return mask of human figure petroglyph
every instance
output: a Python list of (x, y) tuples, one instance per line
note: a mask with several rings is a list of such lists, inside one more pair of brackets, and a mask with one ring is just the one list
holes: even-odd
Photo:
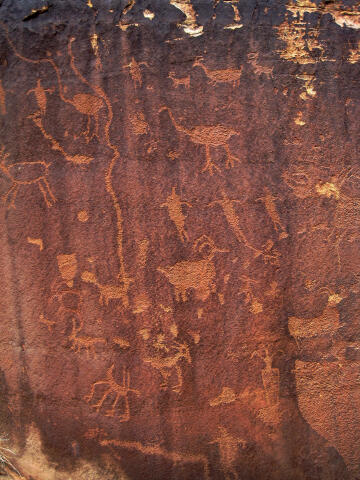
[(226, 219), (233, 231), (238, 241), (254, 252), (255, 258), (263, 255), (264, 261), (277, 262), (277, 252), (271, 252), (272, 248), (268, 245), (263, 251), (255, 247), (249, 242), (240, 226), (240, 222), (239, 218), (236, 213), (233, 204), (236, 203), (243, 204), (244, 202), (240, 200), (236, 199), (229, 199), (225, 191), (222, 191), (222, 199), (213, 201), (208, 204), (208, 207), (212, 207), (216, 205), (220, 205), (223, 210)]
[(219, 425), (219, 436), (215, 439), (209, 443), (218, 445), (220, 458), (220, 462), (224, 475), (225, 480), (235, 480), (239, 479), (239, 477), (236, 468), (236, 464), (238, 453), (238, 449), (240, 445), (243, 449), (248, 443), (243, 439), (232, 436), (225, 427)]
[(129, 68), (129, 72), (132, 79), (135, 87), (139, 87), (142, 86), (142, 74), (141, 70), (140, 65), (144, 65), (148, 67), (148, 64), (145, 62), (136, 62), (135, 58), (133, 56), (131, 60), (131, 61), (126, 65), (122, 68)]
[(34, 94), (39, 108), (42, 116), (46, 114), (47, 101), (46, 92), (53, 93), (55, 89), (44, 89), (41, 84), (41, 80), (39, 79), (38, 78), (36, 86), (32, 89), (28, 90), (27, 95), (31, 94), (32, 93)]
[(187, 233), (185, 229), (185, 217), (182, 210), (182, 206), (184, 205), (190, 208), (193, 206), (189, 202), (183, 201), (181, 199), (176, 193), (176, 187), (172, 187), (172, 192), (167, 198), (165, 202), (160, 205), (161, 208), (166, 207), (168, 210), (169, 216), (172, 221), (175, 225), (178, 232), (180, 238), (182, 242), (189, 239)]
[[(90, 405), (99, 413), (105, 401), (110, 395), (115, 397), (110, 409), (106, 411), (105, 416), (118, 417), (120, 422), (126, 422), (130, 420), (130, 414), (129, 393), (133, 393), (137, 396), (141, 395), (139, 391), (130, 387), (130, 372), (123, 368), (122, 379), (122, 383), (118, 384), (114, 378), (114, 370), (115, 366), (113, 363), (107, 371), (105, 379), (96, 382), (92, 384), (90, 393), (85, 398), (88, 404), (93, 400), (96, 391), (96, 387), (100, 387), (105, 386), (105, 390), (97, 403)], [(120, 414), (116, 414), (116, 409), (121, 398), (124, 402), (124, 406), (123, 410)]]
[[(115, 300), (120, 299), (125, 307), (129, 305), (128, 301), (127, 292), (128, 285), (122, 284), (103, 284), (99, 283), (94, 273), (88, 271), (84, 271), (81, 276), (81, 277), (84, 282), (91, 283), (98, 287), (100, 295), (99, 300), (100, 305), (108, 305), (110, 300)], [(129, 283), (130, 283), (134, 280), (128, 279)]]
[(263, 360), (265, 364), (265, 368), (263, 368), (261, 372), (262, 380), (264, 388), (266, 401), (268, 406), (278, 405), (280, 400), (280, 373), (278, 368), (272, 368), (273, 356), (269, 354), (268, 348), (265, 348), (261, 350), (256, 350), (252, 353), (251, 358), (257, 356)]
[(5, 151), (4, 146), (0, 150), (0, 169), (12, 183), (12, 185), (4, 197), (4, 203), (10, 208), (16, 208), (15, 205), (17, 194), (20, 188), (29, 185), (37, 185), (48, 208), (50, 208), (57, 201), (51, 189), (48, 179), (49, 174), (48, 170), (51, 165), (51, 162), (47, 163), (43, 161), (26, 162), (18, 162), (7, 165), (6, 161), (9, 156)]
[(193, 62), (193, 67), (200, 67), (204, 72), (206, 76), (211, 82), (214, 86), (218, 83), (232, 83), (234, 87), (239, 84), (242, 73), (242, 68), (238, 69), (228, 69), (212, 70), (207, 67), (203, 62), (200, 62), (200, 58), (198, 58)]
[(169, 77), (172, 81), (175, 88), (177, 88), (184, 85), (185, 89), (189, 89), (190, 87), (190, 77), (189, 75), (185, 77), (181, 78), (179, 78), (175, 77), (175, 73), (174, 72), (170, 72), (169, 75)]
[(72, 344), (70, 349), (77, 353), (81, 353), (81, 349), (85, 349), (87, 355), (93, 354), (93, 356), (96, 356), (96, 350), (95, 348), (96, 344), (105, 344), (106, 342), (105, 338), (84, 336), (79, 336), (83, 326), (81, 322), (79, 326), (77, 326), (77, 319), (74, 315), (72, 318), (72, 328), (71, 332), (69, 336), (69, 340)]
[(143, 358), (144, 363), (147, 363), (159, 371), (163, 380), (160, 388), (166, 390), (169, 388), (169, 382), (172, 374), (175, 371), (177, 378), (177, 384), (172, 387), (172, 390), (177, 393), (180, 393), (183, 385), (183, 376), (180, 362), (183, 358), (190, 364), (192, 363), (189, 346), (185, 343), (181, 343), (173, 340), (169, 346), (168, 346), (162, 342), (160, 350), (164, 352), (163, 353)]
[(326, 287), (325, 287), (320, 290), (328, 295), (327, 303), (322, 312), (319, 316), (309, 318), (290, 316), (288, 319), (288, 326), (290, 334), (293, 336), (299, 347), (299, 340), (312, 338), (320, 336), (329, 336), (332, 338), (337, 332), (341, 326), (340, 321), (340, 315), (337, 306), (343, 299), (341, 295)]
[(240, 134), (231, 128), (221, 125), (221, 124), (209, 126), (205, 125), (201, 125), (190, 128), (186, 128), (176, 121), (170, 108), (165, 106), (159, 110), (159, 113), (165, 110), (167, 111), (176, 130), (190, 137), (190, 138), (193, 143), (205, 146), (206, 163), (201, 172), (209, 171), (210, 175), (213, 175), (214, 170), (220, 172), (220, 168), (212, 161), (211, 154), (211, 147), (218, 147), (220, 146), (224, 148), (226, 152), (226, 169), (234, 166), (236, 162), (240, 162), (240, 159), (231, 154), (228, 142), (232, 137)]
[(195, 292), (195, 297), (203, 302), (206, 301), (210, 294), (216, 292), (216, 283), (215, 285), (216, 273), (213, 260), (216, 253), (226, 253), (227, 251), (216, 247), (212, 239), (204, 235), (194, 242), (193, 249), (203, 255), (204, 249), (208, 248), (208, 254), (201, 260), (185, 261), (181, 261), (171, 266), (159, 267), (157, 270), (164, 274), (170, 283), (173, 284), (176, 301), (187, 301), (187, 292), (192, 288)]
[(275, 229), (279, 234), (280, 239), (286, 238), (288, 235), (285, 228), (282, 223), (276, 206), (275, 201), (277, 197), (272, 195), (271, 191), (268, 187), (264, 187), (264, 196), (257, 199), (257, 201), (262, 201), (273, 223)]

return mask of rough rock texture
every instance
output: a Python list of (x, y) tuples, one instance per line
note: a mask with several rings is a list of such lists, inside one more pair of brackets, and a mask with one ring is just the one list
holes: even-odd
[(205, 480), (351, 480), (360, 479), (360, 326), (358, 316), (360, 304), (360, 214), (359, 110), (360, 4), (354, 1), (266, 0), (257, 1), (205, 0), (3, 0), (0, 9), (0, 193), (3, 200), (0, 207), (0, 437), (0, 454), (6, 446), (15, 451), (3, 469), (8, 478), (34, 480), (194, 479)]

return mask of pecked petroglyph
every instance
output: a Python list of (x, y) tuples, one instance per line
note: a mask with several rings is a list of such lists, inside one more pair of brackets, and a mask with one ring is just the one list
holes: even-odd
[(216, 205), (220, 205), (223, 210), (226, 219), (233, 231), (238, 241), (246, 247), (254, 252), (255, 258), (261, 256), (263, 257), (265, 261), (273, 262), (277, 263), (278, 259), (278, 255), (276, 251), (273, 250), (273, 245), (269, 243), (264, 246), (263, 251), (255, 247), (249, 242), (242, 229), (240, 225), (240, 220), (235, 211), (233, 204), (236, 203), (243, 204), (244, 202), (240, 200), (235, 199), (233, 200), (229, 199), (225, 191), (222, 191), (222, 199), (214, 201), (208, 204), (208, 207), (212, 207)]
[(200, 67), (204, 72), (206, 76), (214, 86), (218, 83), (231, 83), (234, 87), (239, 85), (240, 80), (242, 73), (242, 68), (238, 69), (230, 69), (232, 68), (227, 69), (213, 70), (209, 69), (203, 62), (200, 62), (200, 57), (193, 62), (193, 67)]
[(57, 140), (49, 133), (45, 130), (42, 118), (40, 112), (36, 112), (27, 117), (33, 121), (33, 122), (39, 129), (46, 140), (50, 141), (53, 150), (58, 151), (63, 155), (66, 160), (74, 164), (79, 165), (86, 165), (90, 163), (93, 159), (93, 157), (87, 155), (79, 154), (72, 155), (68, 154)]
[(123, 284), (101, 284), (97, 279), (94, 273), (88, 271), (84, 271), (81, 276), (83, 281), (94, 285), (98, 288), (100, 296), (99, 297), (99, 304), (107, 306), (111, 300), (121, 300), (124, 306), (127, 307), (128, 305), (128, 300), (127, 291)]
[(37, 238), (27, 237), (27, 241), (30, 245), (31, 244), (38, 246), (39, 250), (42, 251), (44, 247), (43, 246), (43, 240), (41, 238)]
[(264, 187), (264, 196), (257, 199), (257, 201), (261, 201), (264, 205), (266, 210), (272, 221), (275, 229), (279, 234), (279, 239), (286, 238), (288, 235), (284, 226), (281, 221), (279, 213), (278, 213), (275, 201), (278, 197), (272, 195), (271, 191), (268, 187)]
[[(183, 360), (187, 361), (190, 365), (192, 363), (189, 346), (185, 343), (181, 343), (174, 340), (169, 345), (165, 345), (164, 338), (160, 337), (154, 346), (157, 347), (158, 353), (143, 357), (143, 362), (158, 370), (162, 378), (162, 382), (160, 388), (164, 390), (170, 389), (179, 394), (181, 392), (183, 385), (183, 376), (181, 362)], [(176, 378), (176, 383), (171, 388), (170, 383), (172, 378)]]
[[(109, 397), (114, 399), (109, 410), (105, 410), (105, 415), (111, 417), (116, 417), (120, 423), (130, 421), (130, 411), (129, 394), (140, 395), (139, 391), (130, 387), (130, 373), (124, 367), (122, 373), (122, 380), (120, 384), (115, 381), (114, 374), (115, 365), (113, 363), (107, 371), (104, 379), (93, 383), (89, 394), (85, 398), (86, 402), (99, 413), (104, 406), (105, 402)], [(99, 386), (102, 393), (102, 395), (97, 403), (90, 404), (98, 394)], [(120, 410), (119, 402), (121, 398), (123, 402), (123, 408)]]
[(57, 201), (51, 189), (48, 179), (49, 174), (48, 170), (51, 165), (51, 162), (47, 163), (43, 161), (37, 161), (29, 162), (27, 161), (8, 164), (7, 159), (10, 155), (6, 153), (3, 146), (0, 151), (0, 169), (12, 183), (10, 188), (3, 198), (4, 202), (8, 208), (15, 208), (15, 202), (19, 189), (27, 185), (36, 185), (39, 189), (48, 208), (50, 208)]
[(189, 453), (167, 450), (161, 446), (156, 444), (145, 444), (135, 441), (128, 441), (104, 438), (99, 442), (103, 446), (110, 446), (132, 451), (136, 451), (142, 453), (143, 455), (160, 456), (170, 461), (174, 464), (189, 463), (200, 464), (203, 469), (203, 476), (204, 480), (210, 480), (210, 474), (208, 460), (206, 456)]
[(41, 80), (39, 78), (37, 81), (36, 87), (32, 88), (33, 89), (28, 90), (27, 95), (33, 93), (35, 97), (37, 104), (42, 116), (46, 114), (47, 101), (46, 92), (53, 93), (55, 89), (44, 89), (41, 84)]
[(176, 228), (178, 232), (180, 238), (182, 242), (189, 240), (188, 235), (185, 229), (185, 219), (186, 217), (183, 213), (182, 207), (183, 205), (190, 208), (193, 206), (189, 202), (183, 201), (176, 193), (176, 187), (172, 187), (172, 193), (167, 197), (166, 201), (159, 206), (162, 208), (166, 207), (168, 210), (169, 216)]
[(205, 146), (205, 151), (206, 163), (201, 172), (209, 171), (210, 175), (213, 175), (214, 170), (220, 172), (220, 168), (212, 161), (211, 154), (211, 147), (216, 147), (221, 146), (225, 149), (226, 155), (226, 168), (234, 167), (236, 162), (240, 162), (240, 159), (231, 154), (228, 142), (232, 137), (238, 135), (238, 132), (221, 124), (209, 126), (205, 125), (201, 125), (190, 128), (186, 128), (177, 122), (174, 117), (171, 109), (167, 107), (162, 107), (159, 112), (166, 110), (167, 111), (176, 130), (190, 137), (190, 138), (193, 143)]
[[(204, 302), (208, 299), (209, 295), (216, 292), (216, 273), (213, 259), (216, 253), (225, 253), (228, 251), (217, 248), (212, 240), (204, 234), (194, 242), (193, 249), (203, 255), (203, 259), (199, 260), (195, 260), (181, 261), (173, 265), (164, 267), (159, 267), (158, 271), (162, 273), (174, 287), (174, 292), (176, 301), (187, 301), (187, 294), (189, 290), (194, 290), (195, 294), (195, 298)], [(204, 249), (208, 249), (208, 253), (203, 253)]]
[(77, 326), (77, 318), (73, 316), (71, 320), (72, 322), (72, 329), (70, 333), (68, 338), (71, 343), (71, 348), (74, 352), (79, 353), (84, 349), (89, 357), (91, 353), (95, 358), (96, 354), (96, 348), (95, 348), (97, 344), (105, 344), (106, 342), (105, 338), (96, 337), (92, 337), (81, 335), (79, 335), (83, 327), (82, 322)]
[(330, 336), (331, 339), (333, 335), (335, 335), (341, 326), (340, 321), (340, 315), (336, 306), (344, 299), (341, 295), (332, 291), (332, 290), (325, 288), (321, 291), (325, 291), (328, 295), (327, 303), (322, 312), (319, 316), (307, 318), (292, 316), (288, 317), (288, 327), (290, 333), (294, 338), (298, 345), (300, 340), (321, 336)]

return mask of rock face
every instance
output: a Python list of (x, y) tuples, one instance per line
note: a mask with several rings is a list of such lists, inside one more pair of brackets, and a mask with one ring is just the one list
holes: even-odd
[(307, 0), (230, 1), (220, 0), (87, 0), (19, 1), (3, 0), (0, 9), (0, 195), (0, 292), (0, 449), (8, 458), (1, 467), (8, 478), (33, 480), (130, 479), (356, 480), (360, 478), (360, 401), (359, 250), (360, 216), (359, 107), (360, 13), (359, 2)]

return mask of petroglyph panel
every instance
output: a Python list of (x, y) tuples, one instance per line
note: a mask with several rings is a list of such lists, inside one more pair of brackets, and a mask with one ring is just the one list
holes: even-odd
[(359, 110), (360, 6), (358, 1), (289, 0), (277, 1), (200, 0), (24, 2), (2, 1), (0, 7), (0, 460), (1, 478), (36, 480), (141, 480), (197, 479), (202, 480), (357, 480), (360, 476), (359, 371), (360, 225)]

